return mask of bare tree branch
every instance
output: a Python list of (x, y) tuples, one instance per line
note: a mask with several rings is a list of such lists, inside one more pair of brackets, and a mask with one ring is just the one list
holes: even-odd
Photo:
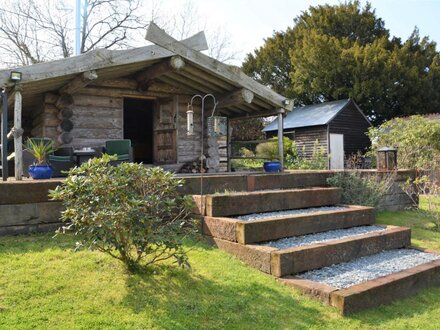
[[(82, 40), (80, 47), (81, 54), (97, 48), (122, 49), (141, 45), (145, 42), (143, 36), (146, 27), (150, 21), (154, 21), (177, 39), (183, 39), (201, 30), (205, 30), (210, 46), (209, 55), (222, 61), (230, 61), (236, 59), (238, 53), (232, 50), (231, 37), (223, 27), (213, 27), (201, 20), (197, 9), (191, 1), (185, 2), (174, 14), (162, 9), (162, 0), (151, 0), (145, 5), (143, 0), (88, 0), (88, 6), (82, 11), (83, 23), (81, 30)], [(75, 26), (74, 26), (72, 2), (68, 0), (3, 0), (0, 10), (0, 66), (12, 67), (37, 63), (72, 56), (73, 52)]]

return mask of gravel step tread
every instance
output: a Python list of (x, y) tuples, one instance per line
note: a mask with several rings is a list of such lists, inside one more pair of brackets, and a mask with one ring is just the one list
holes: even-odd
[(259, 245), (271, 247), (281, 249), (285, 249), (321, 243), (344, 239), (349, 238), (357, 237), (386, 230), (386, 227), (373, 225), (365, 226), (354, 227), (346, 229), (338, 229), (314, 234), (310, 234), (298, 236), (294, 236), (266, 242), (259, 244)]
[(213, 197), (233, 196), (254, 195), (270, 193), (283, 193), (287, 192), (310, 191), (322, 191), (320, 190), (329, 191), (337, 190), (340, 188), (332, 187), (306, 187), (304, 188), (290, 188), (286, 189), (276, 188), (268, 189), (264, 189), (249, 191), (238, 191), (220, 192), (206, 195), (206, 196)]
[(236, 219), (244, 221), (251, 221), (262, 220), (268, 218), (280, 218), (298, 215), (305, 215), (320, 212), (332, 212), (345, 210), (349, 210), (351, 208), (347, 206), (324, 206), (322, 207), (315, 207), (311, 208), (295, 209), (279, 211), (268, 212), (258, 213), (249, 214), (235, 217)]
[(298, 277), (325, 284), (338, 289), (344, 289), (362, 283), (412, 268), (436, 260), (440, 260), (440, 255), (432, 253), (423, 252), (415, 249), (400, 249), (384, 251), (376, 254), (352, 260), (352, 261), (326, 267), (306, 272), (297, 276)]

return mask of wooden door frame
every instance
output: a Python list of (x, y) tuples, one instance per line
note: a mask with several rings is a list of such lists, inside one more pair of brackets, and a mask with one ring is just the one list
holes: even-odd
[[(172, 164), (178, 164), (178, 123), (177, 119), (179, 115), (178, 95), (173, 95), (168, 97), (158, 97), (154, 100), (153, 126), (153, 164), (162, 164), (158, 160), (156, 140), (155, 136), (157, 132), (163, 131), (174, 130), (175, 137), (174, 141), (173, 152), (173, 158), (174, 160)], [(174, 128), (169, 128), (159, 129), (157, 128), (158, 120), (160, 120), (160, 109), (161, 101), (165, 101), (168, 100), (172, 105), (172, 117)]]

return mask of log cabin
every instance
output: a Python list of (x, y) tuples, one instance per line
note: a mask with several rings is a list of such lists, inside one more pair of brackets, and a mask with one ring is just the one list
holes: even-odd
[[(353, 99), (344, 99), (340, 100), (304, 106), (293, 109), (286, 117), (283, 123), (283, 134), (296, 142), (299, 150), (304, 149), (305, 157), (311, 157), (315, 145), (324, 149), (329, 159), (329, 169), (344, 169), (344, 160), (351, 155), (359, 152), (363, 154), (370, 147), (371, 143), (367, 134), (368, 130), (372, 125)], [(263, 130), (269, 137), (276, 136), (278, 131), (278, 122), (275, 120), (266, 126)]]
[[(201, 152), (206, 143), (204, 157), (211, 157), (211, 171), (218, 172), (228, 170), (228, 134), (218, 137), (213, 141), (207, 138), (207, 120), (215, 107), (215, 116), (227, 117), (227, 128), (231, 121), (247, 117), (261, 117), (277, 115), (281, 123), (285, 113), (292, 109), (290, 100), (247, 76), (237, 67), (224, 64), (202, 53), (208, 47), (203, 31), (183, 41), (175, 40), (153, 23), (148, 26), (146, 39), (154, 44), (129, 50), (115, 50), (99, 49), (81, 55), (49, 62), (0, 71), (0, 86), (3, 90), (2, 160), (4, 164), (8, 152), (14, 151), (15, 178), (20, 180), (22, 176), (22, 141), (28, 137), (49, 137), (61, 146), (101, 148), (108, 139), (131, 139), (134, 151), (134, 161), (157, 165), (166, 165), (177, 170), (184, 164), (203, 159)], [(193, 134), (188, 134), (187, 116), (188, 104), (193, 99)], [(195, 95), (204, 96), (208, 94), (214, 96), (206, 99), (203, 119), (200, 99), (194, 99)], [(23, 78), (19, 81), (10, 81), (11, 72), (19, 72)], [(6, 148), (8, 138), (14, 138), (13, 147)], [(5, 125), (9, 113), (9, 126)], [(282, 141), (279, 148), (282, 154)]]

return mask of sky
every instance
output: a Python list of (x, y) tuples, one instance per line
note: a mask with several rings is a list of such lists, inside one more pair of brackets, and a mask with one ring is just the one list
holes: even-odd
[[(264, 44), (264, 38), (270, 37), (274, 31), (284, 30), (289, 26), (293, 26), (293, 19), (307, 9), (310, 5), (325, 4), (337, 4), (341, 1), (293, 0), (191, 0), (202, 20), (206, 20), (208, 26), (214, 26), (223, 28), (229, 33), (233, 49), (239, 53), (233, 64), (239, 65), (247, 53)], [(416, 25), (419, 29), (421, 36), (429, 35), (431, 40), (440, 42), (440, 0), (371, 0), (372, 7), (376, 9), (376, 14), (384, 20), (386, 28), (390, 30), (391, 35), (406, 39), (411, 33)], [(175, 10), (182, 5), (183, 0), (162, 0), (162, 5), (169, 10)], [(363, 5), (367, 1), (361, 1)]]

